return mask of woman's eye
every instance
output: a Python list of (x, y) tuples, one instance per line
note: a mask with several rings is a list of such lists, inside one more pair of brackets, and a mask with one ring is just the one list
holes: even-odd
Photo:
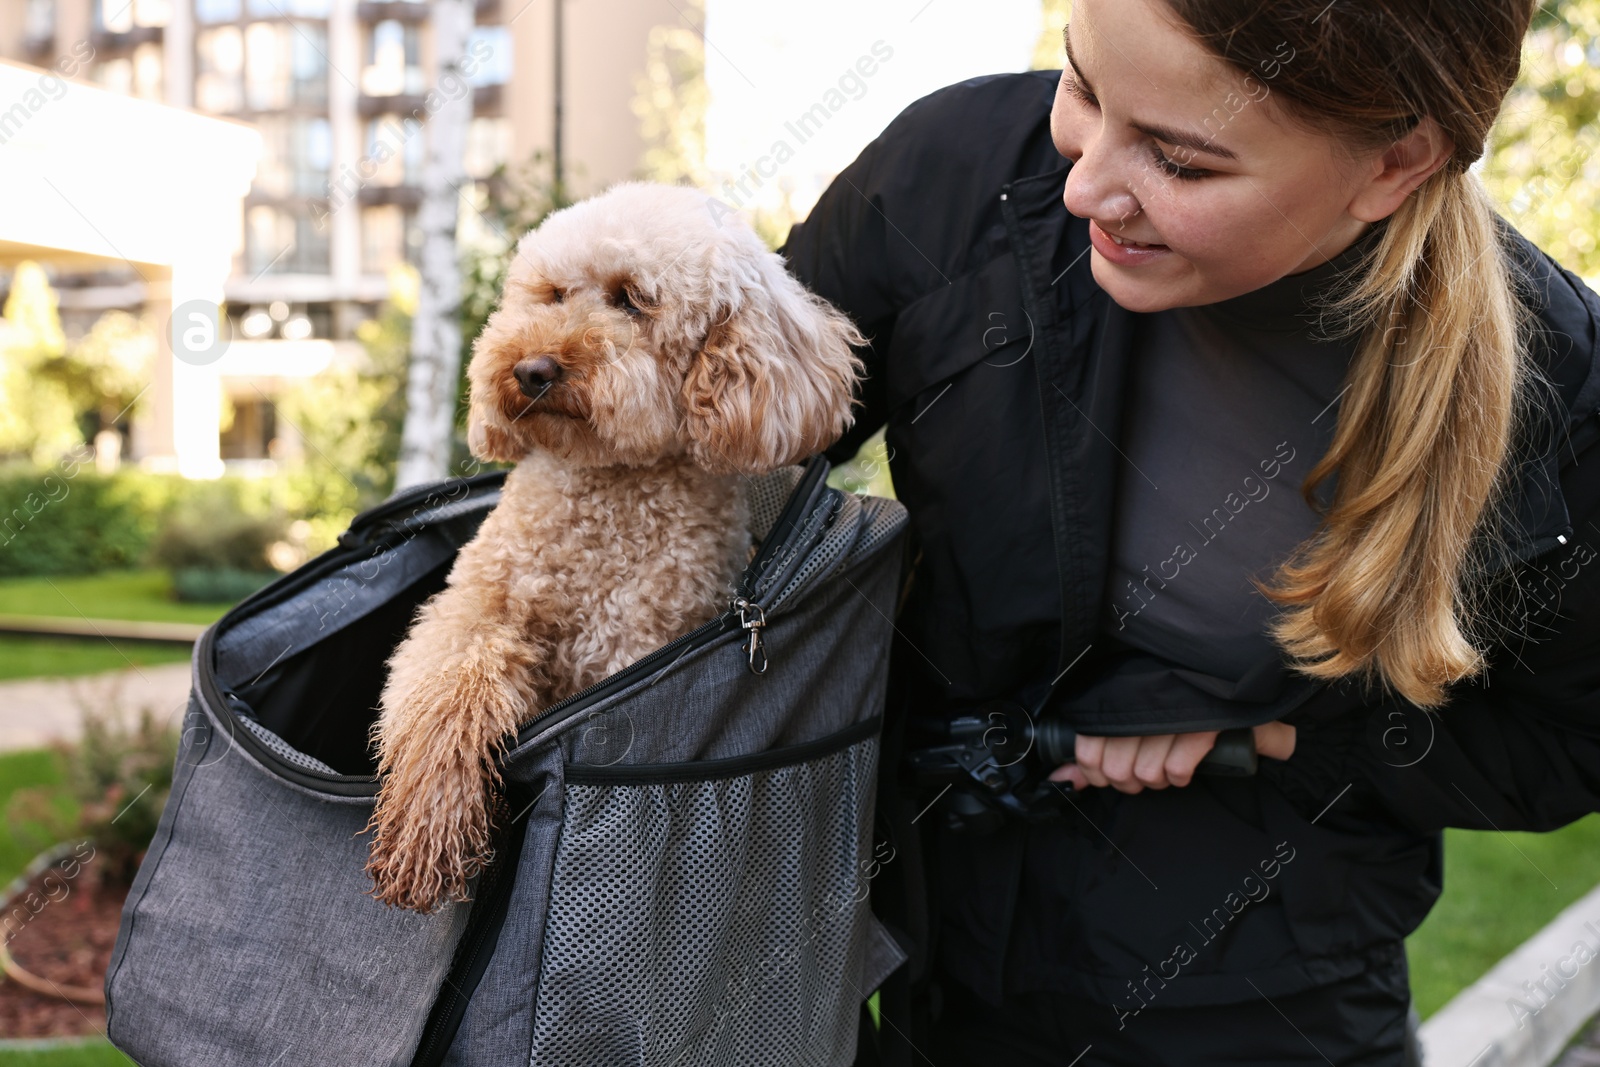
[(1168, 158), (1157, 145), (1152, 144), (1151, 148), (1154, 162), (1158, 169), (1169, 177), (1181, 180), (1194, 180), (1207, 176), (1210, 172), (1206, 170), (1186, 167)]
[(1089, 106), (1098, 106), (1098, 100), (1085, 90), (1074, 76), (1069, 75), (1062, 80), (1068, 94), (1085, 104)]

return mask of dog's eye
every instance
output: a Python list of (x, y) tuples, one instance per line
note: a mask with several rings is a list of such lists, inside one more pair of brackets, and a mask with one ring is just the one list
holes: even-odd
[(550, 290), (553, 301), (557, 303), (563, 303), (566, 293), (563, 288), (552, 286)]
[(641, 302), (634, 292), (628, 287), (624, 286), (617, 289), (612, 298), (613, 304), (631, 315), (636, 316), (642, 314)]

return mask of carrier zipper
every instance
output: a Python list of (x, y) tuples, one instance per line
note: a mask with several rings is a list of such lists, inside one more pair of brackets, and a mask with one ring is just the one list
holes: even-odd
[(631, 683), (668, 658), (675, 660), (735, 627), (740, 619), (736, 612), (729, 610), (641, 658), (620, 671), (548, 707), (518, 731), (514, 747), (518, 747), (531, 737), (556, 721), (564, 719)]
[[(786, 546), (795, 549), (781, 578), (785, 577), (800, 565), (813, 543), (820, 537), (820, 530), (803, 530), (800, 522), (815, 512), (817, 496), (826, 490), (827, 462), (819, 455), (807, 461), (804, 472), (753, 562), (742, 575), (728, 609), (714, 619), (659, 648), (620, 671), (544, 709), (517, 732), (513, 747), (519, 747), (555, 723), (566, 719), (639, 679), (664, 661), (673, 661), (733, 629), (749, 629), (760, 651), (761, 673), (765, 670), (766, 654), (759, 628), (748, 628), (737, 606), (741, 600), (755, 607), (755, 587)], [(838, 509), (833, 509), (821, 525), (824, 529)], [(758, 627), (766, 625), (763, 611)], [(794, 535), (803, 532), (808, 535), (802, 540)], [(753, 652), (751, 670), (755, 670), (756, 659)]]
[[(505, 920), (515, 882), (513, 873), (520, 861), (530, 811), (538, 799), (537, 795), (506, 828), (504, 842), (480, 880), (478, 896), (443, 986), (429, 1014), (411, 1067), (435, 1067), (442, 1062), (458, 1030), (471, 997), (486, 970)], [(506, 793), (507, 804), (521, 804), (526, 791), (514, 788)]]
[[(751, 635), (745, 646), (753, 671), (763, 673), (767, 659), (764, 610), (756, 603), (754, 589), (787, 548), (790, 552), (784, 569), (768, 587), (781, 590), (786, 579), (801, 565), (807, 552), (838, 511), (834, 507), (820, 522), (801, 524), (815, 514), (818, 499), (826, 490), (827, 463), (820, 455), (808, 460), (787, 504), (767, 535), (757, 557), (742, 575), (728, 610), (603, 680), (552, 705), (519, 730), (511, 747), (518, 747), (554, 723), (565, 720), (654, 670), (735, 629), (747, 630)], [(210, 668), (212, 638), (221, 624), (241, 614), (257, 611), (285, 599), (349, 563), (367, 556), (399, 527), (382, 528), (382, 520), (438, 491), (438, 482), (403, 493), (357, 517), (341, 542), (341, 547), (247, 597), (203, 633), (197, 651), (202, 661), (199, 678), (207, 699), (225, 719), (234, 714)], [(308, 787), (354, 797), (375, 796), (379, 780), (374, 776), (341, 775), (334, 778), (293, 766), (257, 742), (249, 731), (236, 730), (229, 735), (281, 775)], [(465, 480), (470, 490), (493, 487), (504, 479), (505, 472), (496, 471)], [(751, 626), (736, 605), (739, 599), (762, 612)]]
[(732, 601), (732, 609), (737, 613), (740, 624), (750, 634), (744, 647), (747, 652), (749, 669), (755, 674), (764, 674), (768, 666), (768, 658), (762, 642), (762, 632), (766, 624), (765, 613), (761, 606), (743, 597), (735, 597)]

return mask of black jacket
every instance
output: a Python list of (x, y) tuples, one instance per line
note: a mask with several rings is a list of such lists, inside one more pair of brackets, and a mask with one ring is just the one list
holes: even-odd
[[(1438, 893), (1440, 827), (1551, 829), (1600, 808), (1600, 345), (1600, 298), (1506, 225), (1502, 231), (1519, 265), (1519, 286), (1542, 326), (1535, 354), (1549, 383), (1544, 434), (1530, 438), (1507, 506), (1516, 535), (1497, 579), (1521, 604), (1481, 681), (1456, 687), (1443, 714), (1428, 715), (1391, 697), (1312, 683), (1285, 667), (1225, 691), (1201, 691), (1176, 668), (1146, 679), (1148, 702), (1075, 721), (1086, 732), (1137, 734), (1287, 720), (1301, 727), (1296, 755), (1247, 783), (1212, 782), (1130, 798), (1102, 790), (1081, 797), (1082, 841), (1018, 831), (999, 844), (949, 846), (933, 879), (945, 897), (944, 939), (978, 989), (1062, 985), (1110, 1001), (1141, 968), (1169, 957), (1173, 937), (1286, 840), (1297, 861), (1282, 867), (1273, 906), (1252, 906), (1230, 932), (1231, 942), (1184, 972), (1167, 1002), (1223, 1002), (1236, 994), (1240, 974), (1286, 991), (1349, 973), (1358, 954), (1400, 940), (1419, 923)], [(905, 639), (893, 668), (917, 703), (953, 709), (1096, 668), (1116, 479), (1123, 375), (1133, 314), (1120, 308), (1092, 281), (1086, 222), (1067, 213), (1060, 198), (1069, 165), (1054, 149), (1047, 126), (1056, 73), (975, 78), (914, 103), (835, 180), (783, 249), (797, 277), (851, 315), (871, 339), (858, 421), (829, 456), (843, 459), (885, 425), (896, 492), (911, 511), (916, 569), (899, 625)], [(1034, 881), (1072, 881), (1045, 893)]]

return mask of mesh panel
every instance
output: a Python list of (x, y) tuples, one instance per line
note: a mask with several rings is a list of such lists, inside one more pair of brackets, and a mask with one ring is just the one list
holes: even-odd
[(848, 569), (865, 556), (871, 554), (882, 541), (895, 535), (904, 525), (906, 514), (902, 506), (888, 499), (831, 491), (840, 497), (838, 515), (815, 548), (808, 553), (800, 568), (771, 601), (772, 608), (785, 603), (799, 591), (818, 581)]
[(337, 775), (340, 773), (327, 764), (293, 747), (276, 733), (245, 715), (241, 714), (234, 718), (279, 757), (301, 769), (328, 775)]
[(758, 541), (764, 540), (777, 520), (804, 471), (800, 465), (786, 467), (745, 480), (750, 509), (750, 529), (753, 537)]
[(553, 875), (535, 1016), (531, 1063), (573, 1067), (635, 1065), (746, 1067), (753, 1064), (846, 1065), (853, 1061), (867, 916), (867, 846), (877, 745), (876, 737), (804, 763), (719, 780), (635, 785), (567, 784), (564, 821)]
[(861, 497), (863, 511), (862, 526), (858, 540), (853, 549), (852, 558), (871, 553), (880, 542), (896, 535), (905, 524), (906, 514), (902, 506), (886, 498), (876, 497)]

